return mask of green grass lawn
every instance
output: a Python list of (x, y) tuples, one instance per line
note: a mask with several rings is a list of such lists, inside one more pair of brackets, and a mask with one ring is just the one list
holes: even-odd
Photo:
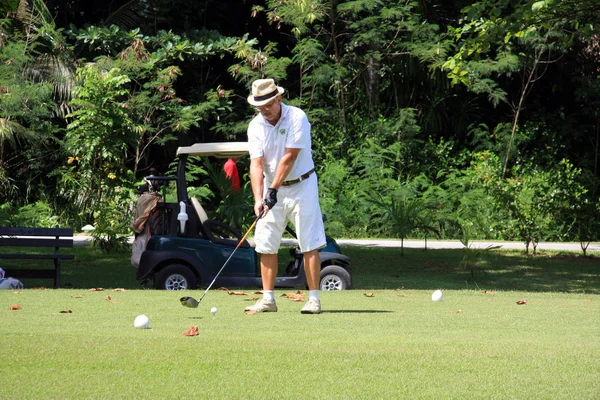
[[(460, 266), (462, 252), (446, 250), (405, 250), (405, 257), (399, 257), (397, 250), (347, 247), (342, 250), (354, 260), (354, 291), (322, 292), (323, 315), (300, 315), (302, 305), (279, 295), (297, 290), (277, 290), (279, 313), (247, 315), (242, 312), (255, 296), (254, 289), (245, 289), (246, 296), (228, 295), (226, 291), (211, 290), (198, 309), (183, 308), (177, 299), (184, 294), (199, 297), (202, 291), (170, 292), (143, 289), (134, 279), (127, 253), (107, 256), (85, 248), (75, 248), (76, 261), (64, 263), (63, 282), (72, 284), (70, 289), (46, 290), (0, 291), (0, 334), (4, 348), (0, 371), (0, 399), (174, 399), (197, 398), (232, 399), (399, 399), (596, 399), (600, 390), (600, 264), (597, 258), (554, 253), (528, 258), (517, 252), (486, 252), (473, 278), (471, 272)], [(152, 329), (134, 329), (132, 320), (141, 313), (149, 316)], [(443, 302), (431, 302), (431, 292), (440, 287), (445, 293)], [(189, 326), (198, 326), (199, 336), (187, 337), (183, 334)], [(52, 282), (24, 281), (28, 288)], [(208, 311), (215, 305), (219, 310), (215, 318)], [(22, 306), (21, 310), (8, 310), (13, 303)], [(526, 305), (516, 305), (521, 298), (528, 300)], [(93, 287), (104, 287), (105, 291), (89, 291)]]

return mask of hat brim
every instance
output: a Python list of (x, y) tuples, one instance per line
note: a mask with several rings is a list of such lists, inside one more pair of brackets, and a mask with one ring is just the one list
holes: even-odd
[(265, 100), (259, 101), (255, 101), (254, 99), (254, 95), (252, 95), (248, 96), (247, 100), (250, 105), (255, 106), (261, 106), (267, 104), (272, 101), (278, 96), (276, 95), (281, 95), (285, 92), (284, 88), (277, 86), (277, 91), (278, 93), (269, 98)]

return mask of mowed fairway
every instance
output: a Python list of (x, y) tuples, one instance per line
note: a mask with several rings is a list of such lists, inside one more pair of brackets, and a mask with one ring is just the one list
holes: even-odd
[[(212, 289), (197, 309), (183, 308), (178, 300), (181, 295), (201, 296), (202, 291), (179, 293), (150, 290), (94, 291), (86, 289), (26, 290), (20, 292), (0, 291), (0, 334), (3, 352), (0, 368), (0, 398), (7, 399), (443, 399), (595, 399), (600, 392), (600, 296), (588, 294), (531, 293), (508, 291), (445, 290), (443, 302), (431, 302), (431, 290), (355, 290), (343, 292), (322, 292), (323, 315), (300, 315), (301, 304), (279, 295), (297, 290), (278, 290), (279, 313), (246, 315), (243, 310), (257, 294), (245, 289), (246, 297)], [(132, 322), (139, 313), (150, 317), (151, 330), (135, 329)], [(184, 337), (187, 327), (198, 325), (199, 336)], [(212, 306), (219, 307), (215, 318), (209, 312)], [(8, 310), (14, 303), (20, 305), (22, 310)], [(516, 304), (524, 298), (528, 304)]]

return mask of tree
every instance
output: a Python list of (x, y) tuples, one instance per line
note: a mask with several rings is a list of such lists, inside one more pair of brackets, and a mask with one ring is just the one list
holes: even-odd
[(425, 78), (428, 72), (419, 63), (437, 52), (444, 51), (436, 32), (437, 27), (424, 21), (418, 3), (413, 1), (396, 2), (392, 1), (364, 0), (348, 2), (312, 0), (298, 1), (268, 1), (266, 8), (255, 6), (256, 11), (265, 11), (266, 18), (279, 28), (288, 27), (296, 40), (292, 51), (294, 64), (290, 78), (298, 90), (298, 102), (304, 105), (315, 124), (315, 136), (324, 135), (332, 145), (329, 150), (336, 156), (346, 157), (348, 152), (361, 139), (358, 135), (363, 123), (377, 119), (380, 115), (387, 117), (394, 115), (400, 108), (418, 108), (423, 97), (421, 87), (415, 90), (411, 85), (418, 86), (422, 79), (415, 79), (415, 75)]
[[(525, 107), (525, 101), (532, 91), (533, 85), (544, 77), (550, 65), (560, 59), (567, 52), (576, 37), (573, 33), (579, 26), (579, 21), (565, 16), (558, 12), (562, 6), (573, 7), (575, 2), (568, 0), (563, 2), (551, 0), (538, 1), (532, 4), (528, 1), (518, 1), (513, 4), (489, 0), (474, 3), (463, 10), (464, 16), (462, 24), (448, 29), (455, 39), (456, 49), (441, 66), (453, 84), (464, 84), (474, 93), (487, 95), (489, 100), (496, 106), (501, 102), (509, 104), (512, 114), (510, 133), (504, 149), (503, 177), (509, 168), (509, 160), (514, 157), (513, 144)], [(508, 92), (500, 83), (503, 76), (510, 77), (514, 74), (520, 74), (520, 82), (515, 97), (511, 99)], [(580, 31), (585, 35), (589, 34), (587, 28)]]

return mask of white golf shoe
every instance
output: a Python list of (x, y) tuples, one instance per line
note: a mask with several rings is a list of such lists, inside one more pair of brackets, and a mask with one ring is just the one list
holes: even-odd
[(321, 306), (320, 301), (311, 298), (306, 302), (301, 311), (302, 314), (320, 314), (321, 312)]
[(246, 312), (250, 311), (257, 312), (277, 312), (277, 307), (275, 301), (269, 301), (263, 298), (255, 303), (254, 305), (245, 308)]

